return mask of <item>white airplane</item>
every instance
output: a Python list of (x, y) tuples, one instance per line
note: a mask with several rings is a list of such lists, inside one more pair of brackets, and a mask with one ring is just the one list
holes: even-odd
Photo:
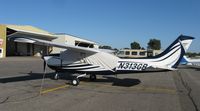
[(200, 59), (192, 59), (188, 58), (185, 56), (183, 56), (183, 59), (181, 61), (182, 64), (189, 65), (200, 66)]
[(50, 46), (62, 48), (66, 49), (65, 51), (55, 55), (44, 56), (44, 60), (47, 65), (52, 69), (56, 71), (55, 78), (56, 79), (58, 78), (59, 74), (60, 71), (69, 72), (73, 74), (77, 74), (79, 75), (74, 78), (71, 80), (72, 85), (77, 86), (79, 83), (79, 78), (84, 76), (89, 75), (91, 80), (95, 80), (96, 79), (96, 75), (121, 74), (126, 73), (132, 73), (138, 71), (147, 71), (151, 69), (156, 69), (175, 70), (179, 64), (183, 56), (189, 47), (191, 43), (194, 38), (189, 36), (180, 35), (167, 49), (160, 54), (156, 56), (151, 58), (129, 59), (122, 59), (112, 54), (111, 54), (104, 50), (98, 49), (90, 48), (75, 46), (64, 44), (60, 44), (48, 41), (25, 37), (12, 37), (8, 39), (17, 42), (30, 43), (34, 44)]

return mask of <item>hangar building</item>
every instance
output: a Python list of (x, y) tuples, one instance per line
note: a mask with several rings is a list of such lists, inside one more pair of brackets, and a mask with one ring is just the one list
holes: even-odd
[(63, 34), (54, 34), (49, 32), (32, 26), (24, 25), (1, 25), (0, 23), (0, 58), (6, 57), (9, 56), (40, 56), (43, 54), (48, 55), (46, 54), (54, 53), (58, 53), (64, 49), (53, 48), (55, 47), (50, 47), (39, 45), (27, 43), (22, 43), (11, 41), (8, 40), (9, 37), (26, 37), (35, 38), (43, 40), (51, 41), (64, 44), (63, 43), (63, 42), (68, 44), (81, 46), (86, 47), (98, 47), (95, 42), (93, 42), (76, 37), (71, 35)]
[[(67, 44), (76, 46), (85, 47), (93, 48), (97, 48), (99, 47), (95, 42), (80, 38), (79, 37), (68, 34), (62, 33), (58, 33), (53, 35), (57, 37), (57, 38), (51, 41), (58, 43)], [(58, 47), (53, 47), (53, 49), (51, 53), (58, 53), (63, 51), (66, 49), (56, 48)]]

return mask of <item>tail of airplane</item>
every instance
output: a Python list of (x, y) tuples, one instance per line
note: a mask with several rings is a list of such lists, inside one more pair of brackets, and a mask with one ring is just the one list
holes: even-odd
[(154, 57), (152, 58), (154, 58), (152, 62), (156, 62), (160, 66), (166, 67), (168, 69), (172, 69), (177, 68), (177, 67), (179, 64), (185, 53), (188, 49), (191, 43), (194, 38), (189, 36), (181, 35), (169, 46), (169, 47), (160, 54)]
[(117, 70), (144, 70), (149, 67), (156, 68), (164, 69), (173, 70), (178, 66), (180, 62), (183, 57), (183, 56), (188, 49), (191, 43), (194, 38), (189, 36), (181, 35), (169, 46), (169, 47), (160, 54), (151, 58), (147, 58), (131, 59), (121, 59), (118, 61)]

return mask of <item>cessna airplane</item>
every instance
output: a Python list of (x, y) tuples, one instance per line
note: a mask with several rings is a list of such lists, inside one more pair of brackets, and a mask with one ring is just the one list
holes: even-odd
[(184, 55), (181, 61), (182, 64), (189, 65), (200, 66), (200, 59), (192, 59), (188, 58), (185, 56)]
[(65, 51), (60, 53), (56, 55), (52, 55), (46, 56), (43, 57), (46, 65), (52, 69), (56, 71), (55, 77), (57, 80), (59, 72), (63, 71), (72, 73), (73, 74), (77, 74), (79, 75), (74, 78), (71, 80), (72, 85), (77, 86), (79, 83), (79, 78), (84, 76), (89, 75), (91, 80), (95, 80), (97, 74), (100, 75), (129, 73), (139, 71), (147, 71), (150, 69), (156, 69), (175, 70), (180, 62), (183, 56), (189, 47), (191, 43), (194, 38), (189, 36), (180, 35), (167, 49), (160, 54), (156, 56), (151, 58), (129, 59), (122, 59), (114, 55), (109, 53), (105, 50), (90, 48), (69, 45), (67, 44), (60, 44), (48, 41), (33, 38), (23, 37), (10, 37), (9, 40), (13, 40), (16, 42), (30, 43), (34, 44), (50, 46), (62, 48), (66, 49)]

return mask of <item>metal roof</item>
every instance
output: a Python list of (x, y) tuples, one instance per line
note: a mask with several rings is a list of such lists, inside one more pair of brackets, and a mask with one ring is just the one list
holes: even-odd
[(46, 31), (32, 26), (26, 25), (6, 25), (6, 27), (15, 31), (16, 31), (16, 32), (10, 35), (7, 36), (29, 36), (38, 38), (43, 39), (51, 40), (57, 38), (56, 36)]
[(63, 33), (55, 33), (54, 35), (58, 37), (66, 37), (73, 38), (73, 39), (82, 43), (86, 43), (95, 44), (96, 46), (97, 43), (93, 41), (81, 38), (77, 36), (69, 34)]

